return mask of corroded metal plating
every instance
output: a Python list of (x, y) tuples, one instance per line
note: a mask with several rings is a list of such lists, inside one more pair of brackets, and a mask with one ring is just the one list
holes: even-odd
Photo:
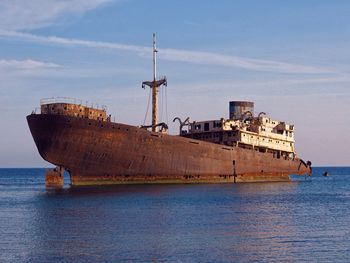
[(263, 153), (249, 149), (227, 146), (193, 139), (153, 132), (133, 126), (117, 123), (94, 120), (62, 115), (38, 114), (32, 114), (26, 117), (40, 155), (49, 162), (64, 168), (70, 173), (72, 185), (128, 184), (135, 183), (225, 183), (271, 181), (289, 181), (289, 174), (305, 174), (311, 172), (311, 168), (299, 158), (291, 159), (278, 158), (267, 152)]

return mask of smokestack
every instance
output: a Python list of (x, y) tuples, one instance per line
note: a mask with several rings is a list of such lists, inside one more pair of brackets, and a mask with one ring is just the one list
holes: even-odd
[(232, 119), (241, 119), (243, 116), (247, 111), (251, 112), (252, 116), (254, 115), (254, 102), (244, 101), (230, 101), (229, 104), (229, 118)]

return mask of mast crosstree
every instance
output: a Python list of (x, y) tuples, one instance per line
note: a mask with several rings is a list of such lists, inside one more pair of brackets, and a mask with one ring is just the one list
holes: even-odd
[(158, 113), (158, 93), (159, 89), (162, 85), (167, 86), (167, 81), (166, 77), (163, 77), (159, 79), (157, 79), (156, 72), (156, 56), (158, 51), (156, 48), (156, 37), (154, 32), (153, 37), (153, 80), (151, 81), (146, 81), (142, 82), (142, 88), (145, 88), (145, 86), (149, 86), (152, 90), (152, 131), (155, 132), (157, 131)]

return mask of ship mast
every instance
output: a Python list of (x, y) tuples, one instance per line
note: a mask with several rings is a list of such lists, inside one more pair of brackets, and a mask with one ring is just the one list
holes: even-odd
[(156, 37), (154, 32), (153, 37), (153, 80), (151, 81), (146, 81), (142, 82), (142, 88), (145, 88), (145, 86), (149, 86), (152, 90), (152, 131), (155, 132), (157, 131), (158, 113), (158, 93), (159, 87), (163, 86), (161, 85), (167, 86), (167, 81), (166, 77), (163, 77), (158, 80), (157, 81), (156, 70), (156, 55), (158, 51), (156, 48)]

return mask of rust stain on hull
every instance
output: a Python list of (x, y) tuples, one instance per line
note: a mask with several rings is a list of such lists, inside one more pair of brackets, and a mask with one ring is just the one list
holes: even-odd
[(56, 168), (47, 170), (45, 176), (45, 183), (46, 187), (62, 188), (64, 185), (64, 169), (60, 167), (56, 167)]

